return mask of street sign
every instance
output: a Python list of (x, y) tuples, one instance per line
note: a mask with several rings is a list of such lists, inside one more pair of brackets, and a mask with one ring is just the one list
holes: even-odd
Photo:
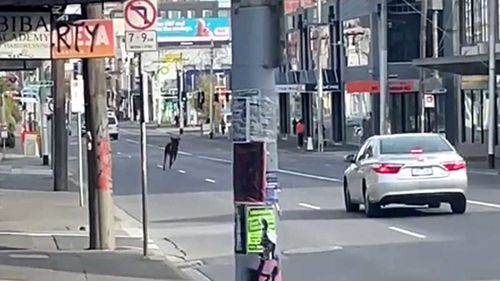
[(435, 99), (434, 95), (430, 94), (426, 94), (424, 97), (424, 107), (427, 108), (435, 108)]
[(8, 137), (8, 126), (6, 125), (1, 125), (0, 128), (0, 137), (3, 139), (7, 139)]
[(127, 52), (148, 52), (157, 50), (157, 35), (156, 31), (126, 31), (126, 35), (125, 46)]
[(53, 113), (54, 111), (54, 101), (55, 100), (51, 99), (50, 100), (48, 103), (48, 109), (50, 113)]
[(157, 9), (157, 4), (156, 0), (127, 0), (124, 6), (124, 14), (126, 27), (126, 31), (148, 31), (155, 30), (158, 12)]
[(84, 107), (84, 88), (83, 79), (80, 74), (75, 79), (71, 81), (71, 109), (72, 113), (84, 113), (85, 108)]
[(306, 90), (306, 85), (304, 84), (284, 84), (280, 85), (276, 85), (275, 88), (275, 92), (279, 93), (298, 92), (302, 92)]

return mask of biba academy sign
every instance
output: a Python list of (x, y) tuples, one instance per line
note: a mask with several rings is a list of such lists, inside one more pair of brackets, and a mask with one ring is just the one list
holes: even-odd
[(51, 18), (50, 13), (24, 12), (2, 12), (0, 15), (0, 59), (51, 59), (51, 33), (50, 29)]

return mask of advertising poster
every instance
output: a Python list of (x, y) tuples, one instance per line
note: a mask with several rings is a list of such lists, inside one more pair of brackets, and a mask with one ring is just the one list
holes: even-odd
[(287, 55), (291, 70), (296, 71), (300, 70), (301, 68), (300, 43), (300, 32), (297, 30), (293, 30), (287, 34)]
[(310, 35), (310, 47), (311, 55), (315, 69), (317, 69), (318, 61), (318, 34), (322, 36), (321, 45), (321, 53), (320, 62), (323, 69), (331, 69), (330, 51), (331, 47), (330, 40), (330, 29), (328, 25), (317, 27), (310, 27), (309, 31)]
[(262, 253), (264, 250), (263, 244), (264, 237), (270, 238), (272, 237), (276, 237), (276, 215), (273, 207), (269, 206), (247, 206), (246, 209), (246, 253)]
[(345, 45), (345, 51), (347, 59), (347, 67), (364, 66), (368, 65), (370, 55), (371, 33), (369, 22), (369, 17), (364, 17), (362, 18), (358, 18), (347, 20), (343, 22), (343, 34)]
[(158, 42), (185, 42), (216, 41), (228, 41), (231, 37), (231, 30), (229, 18), (225, 17), (221, 17), (219, 18), (205, 18), (171, 19), (159, 19), (157, 25)]

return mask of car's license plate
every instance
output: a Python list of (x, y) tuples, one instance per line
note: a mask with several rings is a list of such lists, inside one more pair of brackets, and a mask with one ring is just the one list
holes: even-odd
[(432, 168), (413, 168), (412, 171), (412, 175), (415, 176), (426, 176), (434, 174)]

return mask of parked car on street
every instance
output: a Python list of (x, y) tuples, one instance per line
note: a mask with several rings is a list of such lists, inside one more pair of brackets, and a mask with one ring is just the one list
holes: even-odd
[[(107, 115), (108, 119), (108, 131), (109, 135), (112, 140), (117, 140), (119, 137), (119, 131), (118, 120), (114, 112), (108, 111)], [(82, 136), (85, 136), (86, 132), (86, 128), (85, 124), (82, 124)]]
[(466, 163), (449, 142), (438, 134), (421, 133), (374, 136), (369, 138), (362, 146), (358, 153), (344, 156), (344, 160), (350, 164), (344, 174), (344, 197), (346, 212), (353, 212), (358, 211), (361, 204), (365, 206), (365, 212), (368, 217), (375, 217), (381, 215), (381, 207), (392, 204), (426, 205), (432, 208), (439, 208), (442, 202), (450, 203), (453, 213), (461, 214), (466, 211), (466, 192), (468, 181), (466, 170)]

